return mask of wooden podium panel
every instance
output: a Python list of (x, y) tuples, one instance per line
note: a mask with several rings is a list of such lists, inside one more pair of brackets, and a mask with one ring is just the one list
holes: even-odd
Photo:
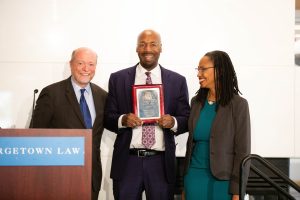
[(3, 200), (91, 200), (91, 185), (92, 151), (91, 153), (92, 145), (92, 134), (91, 130), (81, 129), (0, 129), (0, 141), (2, 137), (62, 137), (84, 137), (84, 166), (0, 166), (0, 199)]

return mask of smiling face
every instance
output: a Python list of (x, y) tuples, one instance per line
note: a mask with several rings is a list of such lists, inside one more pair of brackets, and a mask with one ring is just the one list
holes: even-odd
[(97, 54), (93, 51), (87, 48), (79, 48), (73, 52), (71, 61), (70, 62), (71, 72), (73, 77), (78, 85), (83, 88), (91, 81), (95, 74), (95, 72), (97, 61)]
[(215, 72), (214, 64), (208, 56), (205, 56), (201, 58), (201, 59), (198, 66), (198, 72), (197, 77), (198, 77), (201, 88), (207, 88), (210, 90), (215, 91), (215, 75), (214, 70)]
[(150, 30), (145, 30), (139, 35), (137, 43), (136, 51), (138, 55), (140, 60), (140, 64), (147, 70), (149, 71), (151, 70), (157, 66), (159, 57), (162, 50), (161, 46), (161, 42), (160, 35), (154, 31)]

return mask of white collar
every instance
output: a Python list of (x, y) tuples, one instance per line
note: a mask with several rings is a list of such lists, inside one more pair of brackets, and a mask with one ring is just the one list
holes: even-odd
[[(136, 70), (136, 75), (139, 76), (145, 76), (145, 72), (149, 71), (147, 70), (140, 65), (142, 64), (138, 64)], [(149, 72), (151, 72), (151, 76), (160, 77), (161, 73), (161, 69), (159, 65), (158, 65)]]
[[(84, 89), (80, 87), (74, 79), (74, 78), (75, 77), (71, 76), (71, 82), (74, 89), (74, 91), (78, 91), (80, 94), (79, 90), (80, 92), (80, 89)], [(91, 90), (90, 83), (85, 87), (83, 88), (86, 89), (87, 93), (90, 94), (91, 94)]]

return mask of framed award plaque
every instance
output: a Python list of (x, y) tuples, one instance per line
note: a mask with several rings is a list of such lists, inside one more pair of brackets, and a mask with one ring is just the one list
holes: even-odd
[(163, 92), (163, 88), (162, 84), (152, 84), (150, 85), (133, 85), (132, 88), (133, 102), (134, 114), (136, 114), (143, 122), (148, 123), (155, 123), (157, 119), (159, 119), (163, 114), (164, 116), (164, 105)]

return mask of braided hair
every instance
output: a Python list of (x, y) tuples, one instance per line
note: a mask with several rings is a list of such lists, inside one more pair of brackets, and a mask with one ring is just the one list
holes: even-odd
[[(238, 87), (238, 83), (234, 67), (228, 54), (227, 53), (222, 51), (217, 50), (215, 51), (208, 52), (203, 56), (207, 56), (213, 62), (214, 66), (215, 83), (216, 99), (216, 110), (218, 110), (219, 105), (224, 106), (228, 105), (232, 98), (236, 95), (242, 94), (239, 89)], [(206, 101), (209, 90), (208, 88), (201, 88), (197, 91), (196, 96), (196, 98), (203, 106), (205, 102)]]

